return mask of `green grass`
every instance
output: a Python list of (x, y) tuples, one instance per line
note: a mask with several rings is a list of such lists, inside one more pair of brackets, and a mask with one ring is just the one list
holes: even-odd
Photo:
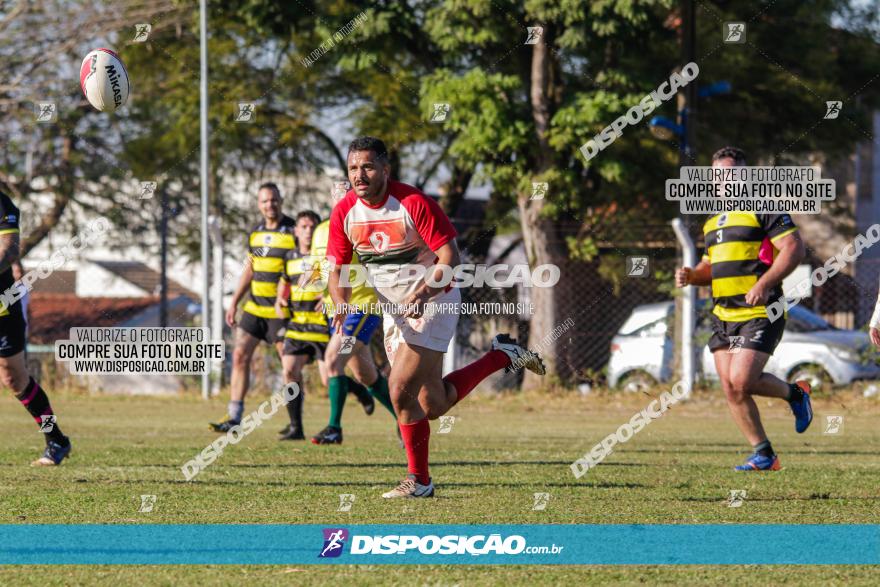
[[(450, 434), (432, 434), (432, 471), (438, 491), (436, 500), (390, 501), (378, 497), (405, 474), (405, 459), (394, 434), (391, 419), (381, 406), (368, 418), (352, 399), (345, 409), (345, 445), (329, 447), (276, 442), (274, 436), (285, 420), (284, 410), (237, 445), (229, 447), (195, 482), (184, 482), (179, 467), (215, 438), (205, 425), (224, 413), (224, 401), (203, 402), (194, 398), (101, 397), (58, 393), (52, 397), (62, 427), (74, 440), (73, 459), (56, 469), (33, 469), (26, 466), (41, 450), (42, 438), (13, 397), (0, 398), (0, 421), (5, 439), (0, 451), (0, 523), (313, 523), (317, 524), (404, 523), (560, 523), (877, 523), (880, 510), (880, 435), (878, 402), (848, 392), (815, 403), (817, 420), (807, 434), (797, 435), (783, 402), (760, 399), (767, 427), (785, 469), (775, 474), (737, 474), (731, 470), (748, 452), (718, 392), (670, 410), (578, 481), (568, 465), (648, 403), (648, 397), (531, 395), (495, 398), (471, 396), (451, 413), (457, 419)], [(437, 567), (418, 570), (417, 584), (442, 585), (605, 583), (877, 584), (877, 567)], [(38, 573), (14, 567), (0, 567), (0, 584), (120, 584), (135, 575), (144, 584), (230, 583), (244, 579), (270, 584), (388, 584), (414, 581), (413, 568), (376, 566), (322, 568), (270, 566), (150, 567), (64, 567)], [(307, 433), (323, 427), (327, 412), (326, 399), (310, 395), (306, 402)], [(825, 413), (845, 416), (841, 435), (822, 435)], [(745, 489), (749, 497), (741, 508), (726, 507), (731, 489)], [(138, 513), (141, 494), (156, 494), (157, 502), (153, 513)], [(550, 492), (551, 500), (545, 511), (532, 511), (534, 492)], [(351, 512), (337, 512), (341, 492), (357, 497)], [(253, 411), (265, 396), (250, 399), (245, 412)]]

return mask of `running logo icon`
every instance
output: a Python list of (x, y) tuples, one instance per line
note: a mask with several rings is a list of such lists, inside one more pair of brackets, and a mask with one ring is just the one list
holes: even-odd
[(525, 44), (528, 45), (536, 45), (543, 34), (543, 27), (539, 26), (535, 27), (527, 27), (527, 31), (528, 35)]
[(153, 511), (157, 499), (156, 495), (141, 495), (141, 504), (138, 511), (141, 513), (149, 513)]
[(41, 123), (51, 123), (57, 121), (58, 116), (56, 104), (53, 102), (37, 102), (34, 107), (36, 122)]
[(547, 193), (549, 188), (548, 182), (533, 182), (532, 185), (533, 191), (530, 200), (543, 200)]
[(545, 510), (550, 500), (550, 494), (545, 492), (535, 492), (534, 495), (534, 502), (532, 510), (535, 511), (540, 511)]
[(353, 505), (356, 499), (354, 494), (340, 494), (339, 497), (340, 504), (338, 510), (338, 511), (343, 512), (347, 512), (351, 511)]
[(739, 335), (729, 336), (729, 352), (734, 354), (739, 353), (743, 346), (745, 341), (745, 336)]
[(345, 541), (346, 541), (350, 533), (345, 529), (323, 529), (324, 540), (322, 550), (318, 558), (334, 558), (338, 557), (342, 554)]
[(238, 112), (235, 118), (235, 122), (240, 122), (247, 123), (254, 122), (255, 116), (255, 103), (238, 102)]
[(842, 107), (842, 101), (826, 101), (826, 112), (823, 119), (834, 119), (838, 118), (840, 112)]
[(131, 42), (141, 43), (147, 41), (151, 30), (151, 24), (135, 24), (135, 35)]
[(52, 432), (55, 426), (56, 422), (56, 417), (53, 413), (49, 415), (40, 415), (41, 420), (39, 429), (41, 433), (47, 434)]
[(142, 181), (140, 183), (141, 191), (139, 199), (149, 199), (153, 198), (155, 190), (157, 189), (157, 182), (153, 181)]
[(746, 39), (746, 23), (742, 22), (726, 22), (724, 25), (725, 34), (723, 39), (724, 43), (737, 44), (745, 43)]
[(648, 258), (639, 256), (639, 257), (632, 256), (626, 258), (626, 262), (627, 276), (632, 277), (643, 278), (649, 276), (648, 265)]
[(445, 121), (448, 114), (450, 110), (450, 105), (447, 103), (436, 103), (432, 105), (434, 109), (429, 122), (441, 122)]
[(830, 435), (834, 434), (834, 435), (842, 433), (844, 418), (845, 417), (837, 415), (827, 415), (825, 427), (822, 434)]
[(730, 490), (727, 502), (729, 507), (741, 507), (744, 501), (747, 497), (747, 490)]
[(356, 340), (356, 336), (347, 335), (343, 335), (342, 340), (339, 351), (339, 355), (348, 355), (353, 351)]
[(437, 431), (438, 434), (447, 434), (451, 431), (455, 421), (455, 416), (449, 416), (445, 415), (439, 417), (439, 427)]
[(338, 200), (345, 196), (345, 195), (350, 188), (350, 184), (347, 180), (342, 182), (334, 182), (332, 193), (334, 200)]

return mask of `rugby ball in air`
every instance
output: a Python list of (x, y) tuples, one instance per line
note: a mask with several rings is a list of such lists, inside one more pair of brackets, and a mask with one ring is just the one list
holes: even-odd
[(112, 112), (122, 107), (128, 100), (130, 89), (129, 77), (123, 64), (116, 53), (106, 48), (101, 48), (90, 51), (81, 64), (80, 75), (81, 89), (89, 102), (93, 107), (102, 112)]

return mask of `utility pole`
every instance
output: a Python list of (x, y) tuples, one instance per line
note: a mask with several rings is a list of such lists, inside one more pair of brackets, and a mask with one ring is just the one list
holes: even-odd
[(164, 187), (160, 187), (160, 201), (161, 205), (160, 228), (160, 306), (159, 323), (160, 327), (164, 328), (168, 326), (168, 293), (167, 260), (168, 212), (168, 203), (167, 192)]
[[(695, 165), (695, 138), (698, 85), (695, 81), (686, 85), (679, 93), (678, 99), (679, 123), (683, 128), (684, 132), (680, 149), (680, 157), (679, 166)], [(696, 25), (695, 4), (693, 0), (682, 0), (682, 52), (681, 56), (682, 66), (695, 61), (696, 57)]]
[[(209, 200), (208, 169), (209, 165), (208, 122), (208, 74), (207, 51), (207, 0), (200, 0), (200, 131), (201, 235), (201, 265), (203, 281), (202, 286), (201, 327), (206, 329), (210, 328), (210, 315), (209, 311), (210, 297), (210, 258), (208, 226)], [(202, 395), (205, 400), (210, 398), (210, 374), (206, 371), (202, 376)]]
[[(692, 392), (695, 375), (695, 355), (693, 342), (696, 313), (696, 287), (688, 286), (683, 289), (683, 294), (676, 302), (676, 323), (679, 343), (675, 347), (680, 350), (678, 361), (688, 397)], [(696, 165), (695, 148), (696, 108), (698, 93), (698, 83), (694, 80), (679, 91), (677, 98), (678, 114), (678, 123), (683, 130), (679, 152), (679, 176), (682, 167)], [(681, 47), (681, 68), (696, 60), (696, 27), (695, 4), (693, 0), (682, 0), (681, 5), (682, 28)], [(684, 266), (694, 267), (697, 261), (691, 233), (689, 219), (679, 211), (678, 216), (673, 222), (673, 229), (681, 246)]]

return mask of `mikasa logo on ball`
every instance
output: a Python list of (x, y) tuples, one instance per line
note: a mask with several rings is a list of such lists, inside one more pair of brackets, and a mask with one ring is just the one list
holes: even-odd
[(119, 107), (122, 103), (122, 99), (118, 73), (113, 65), (105, 66), (111, 85), (115, 107)]

